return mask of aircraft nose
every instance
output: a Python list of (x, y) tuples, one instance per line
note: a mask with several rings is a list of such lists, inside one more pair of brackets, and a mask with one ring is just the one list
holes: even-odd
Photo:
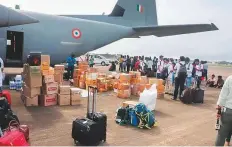
[(10, 8), (8, 8), (2, 5), (0, 5), (0, 27), (4, 27), (20, 25), (34, 23), (38, 23), (39, 21), (32, 17), (28, 16)]

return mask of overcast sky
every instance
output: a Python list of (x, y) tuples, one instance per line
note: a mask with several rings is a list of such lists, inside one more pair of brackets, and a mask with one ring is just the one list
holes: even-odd
[[(232, 61), (232, 0), (157, 0), (158, 17), (159, 25), (204, 23), (215, 23), (220, 30), (218, 31), (202, 33), (187, 35), (183, 35), (171, 37), (159, 38), (153, 36), (145, 37), (138, 39), (124, 39), (99, 49), (95, 52), (104, 53), (123, 53), (145, 55), (157, 56), (161, 54), (168, 57), (178, 57), (182, 55), (188, 56), (192, 58), (198, 58), (208, 60), (228, 60)], [(117, 0), (45, 0), (0, 0), (0, 3), (13, 8), (15, 4), (20, 4), (21, 9), (45, 13), (52, 14), (97, 14), (101, 15), (104, 11), (106, 14), (111, 12)]]

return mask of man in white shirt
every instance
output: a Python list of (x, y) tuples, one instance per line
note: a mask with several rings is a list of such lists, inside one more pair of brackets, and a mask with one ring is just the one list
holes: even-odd
[(148, 58), (147, 62), (146, 62), (148, 70), (147, 68), (147, 76), (150, 77), (151, 75), (152, 68), (153, 64), (153, 62), (151, 58), (152, 57)]
[(215, 145), (218, 146), (224, 146), (225, 142), (225, 140), (232, 136), (232, 131), (232, 76), (229, 76), (226, 80), (220, 93), (219, 98), (217, 103), (218, 107), (218, 109), (222, 109), (222, 111), (221, 115), (216, 116), (221, 119), (220, 129), (219, 129)]
[(3, 75), (4, 67), (4, 63), (1, 57), (0, 60), (0, 69), (1, 67), (0, 72), (0, 93), (2, 90), (3, 83), (2, 85), (3, 81)]
[(177, 100), (178, 92), (179, 94), (179, 98), (180, 98), (184, 89), (184, 86), (187, 75), (187, 71), (185, 63), (185, 57), (183, 56), (180, 57), (180, 62), (176, 64), (175, 68), (174, 66), (175, 73), (176, 71), (175, 78), (175, 87), (173, 100)]
[(167, 59), (166, 68), (167, 66), (168, 72), (168, 76), (166, 80), (165, 89), (166, 93), (169, 94), (173, 94), (173, 89), (172, 91), (173, 87), (172, 89), (173, 85), (173, 65), (171, 64), (173, 64), (171, 59)]
[(197, 88), (200, 88), (201, 80), (202, 76), (203, 66), (204, 65), (200, 64), (199, 59), (197, 59), (195, 60), (196, 68), (195, 66), (196, 70), (196, 77), (195, 78), (197, 82)]
[(187, 56), (186, 60), (186, 64), (187, 74), (186, 83), (186, 87), (190, 88), (192, 85), (192, 76), (193, 66), (190, 62), (190, 60)]
[(163, 71), (164, 65), (163, 57), (162, 54), (159, 58), (157, 65), (157, 78), (160, 79), (162, 78), (161, 73)]

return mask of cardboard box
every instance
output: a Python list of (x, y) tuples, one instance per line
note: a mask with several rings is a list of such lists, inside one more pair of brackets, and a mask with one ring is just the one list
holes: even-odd
[(63, 73), (58, 73), (60, 74), (55, 73), (54, 76), (54, 81), (60, 84), (63, 83)]
[(70, 105), (71, 99), (70, 95), (64, 95), (58, 94), (58, 105), (64, 106), (65, 105)]
[(59, 88), (59, 94), (64, 95), (70, 95), (70, 89), (71, 87), (67, 85), (68, 86), (64, 85), (66, 86), (62, 85), (60, 85)]
[(50, 55), (41, 55), (41, 63), (46, 62), (47, 62), (50, 67)]
[(40, 105), (43, 106), (52, 106), (57, 105), (57, 94), (52, 94), (48, 95), (41, 95), (40, 98)]
[(40, 88), (41, 87), (31, 87), (33, 88), (27, 87), (24, 83), (23, 88), (23, 95), (27, 97), (34, 97), (40, 95), (40, 91), (41, 93)]
[(73, 106), (77, 105), (81, 105), (81, 99), (71, 99), (71, 105)]
[(51, 83), (55, 82), (54, 77), (54, 75), (47, 75), (43, 76), (43, 82), (46, 83)]
[(81, 103), (81, 92), (82, 90), (78, 88), (72, 88), (70, 89), (71, 93), (71, 105), (80, 105)]
[(54, 69), (55, 71), (55, 73), (63, 73), (65, 69), (65, 66), (63, 65), (55, 65)]
[(41, 87), (42, 85), (42, 78), (41, 74), (26, 74), (24, 77), (24, 81), (27, 86), (31, 88), (34, 87)]
[(83, 91), (79, 88), (71, 88), (70, 91), (72, 96), (78, 95), (78, 97), (81, 93)]
[(29, 66), (28, 71), (29, 74), (30, 72), (30, 75), (39, 75), (37, 74), (41, 75), (41, 70), (40, 66)]
[(121, 107), (125, 107), (124, 108), (128, 106), (131, 107), (133, 107), (139, 103), (140, 102), (134, 101), (125, 101), (124, 103), (123, 101), (123, 106)]
[(38, 106), (38, 95), (33, 97), (29, 97), (22, 95), (21, 96), (22, 100), (24, 104), (24, 105), (28, 107), (29, 106)]
[(57, 94), (58, 92), (58, 83), (56, 82), (52, 82), (54, 83), (48, 83), (43, 86), (43, 94), (48, 94), (46, 95), (53, 94)]

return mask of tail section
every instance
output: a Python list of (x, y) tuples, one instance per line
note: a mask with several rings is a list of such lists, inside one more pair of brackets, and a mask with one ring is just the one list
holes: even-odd
[(125, 24), (125, 25), (133, 27), (136, 26), (154, 26), (158, 25), (157, 16), (156, 5), (156, 1), (154, 0), (118, 0), (118, 1), (114, 8), (112, 12), (109, 16), (114, 17), (123, 17), (121, 18), (129, 24)]

